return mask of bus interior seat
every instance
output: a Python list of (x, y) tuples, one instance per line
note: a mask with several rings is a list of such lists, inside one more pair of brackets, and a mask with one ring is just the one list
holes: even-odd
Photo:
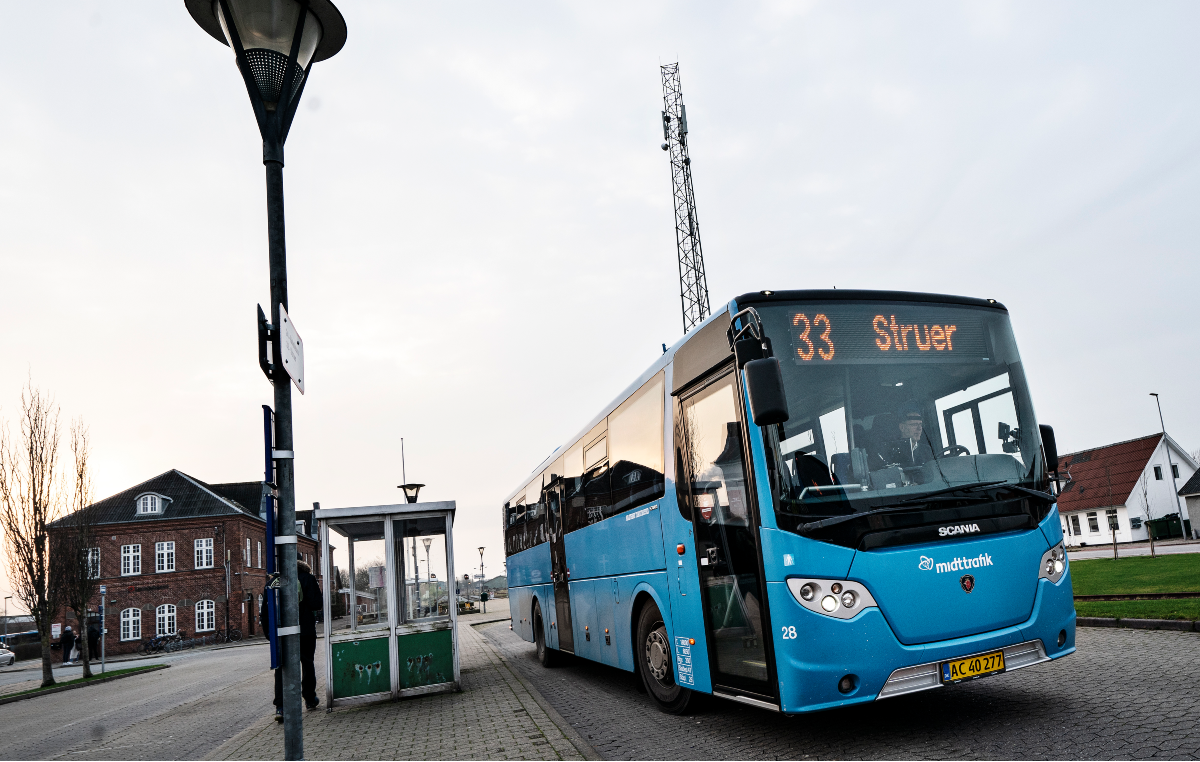
[[(833, 486), (836, 482), (829, 469), (819, 458), (812, 454), (797, 452), (794, 458), (796, 477), (802, 488), (813, 486)], [(835, 454), (834, 458), (839, 457)]]

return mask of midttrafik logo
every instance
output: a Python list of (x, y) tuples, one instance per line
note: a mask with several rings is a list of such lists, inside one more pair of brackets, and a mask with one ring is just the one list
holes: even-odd
[(918, 566), (920, 570), (926, 571), (936, 569), (937, 573), (962, 571), (966, 569), (977, 568), (994, 565), (990, 554), (985, 553), (973, 558), (967, 557), (958, 557), (949, 562), (936, 562), (931, 557), (921, 556)]

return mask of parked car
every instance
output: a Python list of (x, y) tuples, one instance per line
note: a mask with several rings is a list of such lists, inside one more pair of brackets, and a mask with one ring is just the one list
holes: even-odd
[(0, 666), (12, 666), (15, 662), (15, 654), (11, 651), (4, 647), (0, 646)]

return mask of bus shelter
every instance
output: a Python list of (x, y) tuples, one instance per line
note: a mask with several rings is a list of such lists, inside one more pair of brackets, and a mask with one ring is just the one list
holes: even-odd
[[(424, 503), (323, 509), (314, 512), (319, 524), (324, 591), (324, 629), (326, 656), (326, 706), (329, 711), (337, 704), (382, 700), (461, 689), (454, 582), (453, 535), (454, 501)], [(332, 553), (334, 546), (345, 546), (347, 569), (337, 569)]]

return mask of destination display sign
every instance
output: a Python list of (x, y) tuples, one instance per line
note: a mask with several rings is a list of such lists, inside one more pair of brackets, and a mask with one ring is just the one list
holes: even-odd
[(971, 310), (930, 307), (918, 304), (872, 305), (811, 305), (793, 306), (787, 312), (790, 335), (790, 355), (797, 365), (818, 365), (844, 363), (937, 362), (976, 362), (990, 359), (983, 318)]

